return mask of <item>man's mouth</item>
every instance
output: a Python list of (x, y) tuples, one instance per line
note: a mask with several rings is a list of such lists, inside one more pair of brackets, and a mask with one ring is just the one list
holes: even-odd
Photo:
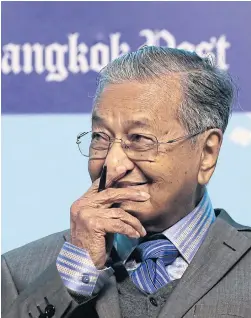
[(141, 186), (149, 183), (147, 182), (135, 182), (125, 181), (123, 182), (117, 182), (115, 185), (116, 188), (126, 188), (130, 187)]

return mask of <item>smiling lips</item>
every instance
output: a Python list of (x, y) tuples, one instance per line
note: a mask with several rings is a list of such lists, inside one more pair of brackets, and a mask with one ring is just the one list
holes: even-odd
[(115, 187), (118, 188), (125, 188), (139, 186), (147, 184), (147, 182), (137, 182), (123, 181), (125, 182), (120, 182), (116, 183)]

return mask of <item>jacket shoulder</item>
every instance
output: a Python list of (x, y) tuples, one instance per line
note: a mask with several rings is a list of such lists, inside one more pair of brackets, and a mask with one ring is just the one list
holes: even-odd
[(27, 285), (36, 279), (51, 263), (55, 261), (65, 240), (64, 236), (68, 234), (69, 230), (66, 231), (58, 232), (27, 244), (23, 246), (10, 251), (6, 253), (2, 256), (4, 259), (9, 270), (13, 280), (19, 292), (24, 289)]
[(238, 223), (234, 220), (230, 216), (224, 209), (215, 209), (215, 215), (221, 219), (222, 219), (228, 223), (228, 224), (232, 226), (237, 230), (241, 232), (245, 232), (243, 234), (245, 233), (245, 235), (250, 236), (251, 236), (251, 227), (246, 225), (241, 225), (243, 224)]

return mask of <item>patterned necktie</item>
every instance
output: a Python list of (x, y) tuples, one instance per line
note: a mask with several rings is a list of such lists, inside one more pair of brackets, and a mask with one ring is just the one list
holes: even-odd
[(178, 250), (176, 248), (169, 240), (165, 239), (155, 239), (157, 240), (148, 241), (140, 244), (137, 248), (141, 261), (140, 266), (130, 274), (132, 280), (137, 287), (141, 289), (150, 294), (154, 293), (160, 288), (164, 286), (171, 281), (171, 280), (166, 270), (166, 266), (172, 264), (179, 254)]

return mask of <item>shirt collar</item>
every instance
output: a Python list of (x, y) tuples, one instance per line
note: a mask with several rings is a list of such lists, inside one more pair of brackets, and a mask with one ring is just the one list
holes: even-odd
[[(207, 191), (205, 191), (204, 195), (200, 202), (192, 212), (191, 212), (171, 227), (161, 233), (164, 235), (173, 243), (187, 263), (189, 264), (192, 260), (195, 254), (203, 242), (211, 224), (215, 221), (215, 215), (213, 207)], [(125, 262), (133, 251), (141, 241), (140, 239), (131, 239), (124, 235), (116, 234), (114, 242), (114, 246), (121, 260)]]

